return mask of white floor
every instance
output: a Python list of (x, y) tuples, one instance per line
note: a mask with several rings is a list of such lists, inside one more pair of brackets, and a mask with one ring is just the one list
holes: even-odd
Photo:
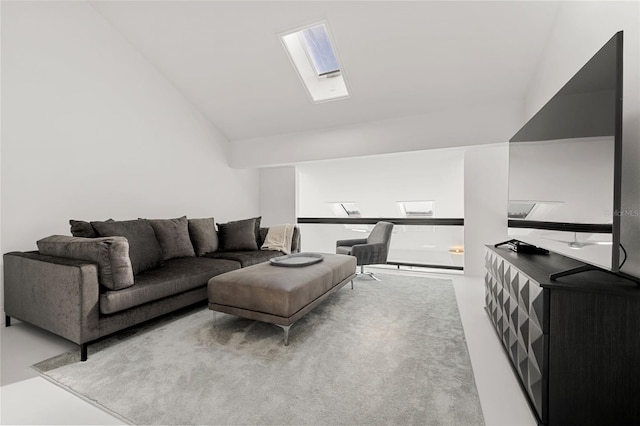
[[(0, 424), (47, 424), (88, 425), (125, 424), (91, 404), (56, 386), (39, 376), (29, 368), (32, 364), (64, 352), (78, 348), (74, 344), (31, 326), (16, 321), (12, 326), (0, 329)], [(395, 272), (390, 269), (379, 272), (428, 275), (436, 277), (453, 279), (460, 312), (486, 425), (525, 426), (536, 424), (524, 397), (489, 320), (484, 311), (484, 288), (482, 278), (451, 274), (436, 274), (420, 272)], [(357, 279), (364, 280), (369, 278), (363, 277)]]

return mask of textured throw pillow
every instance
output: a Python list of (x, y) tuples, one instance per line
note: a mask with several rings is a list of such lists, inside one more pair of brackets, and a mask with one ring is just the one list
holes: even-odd
[(188, 229), (191, 240), (196, 256), (202, 256), (207, 253), (217, 251), (219, 244), (218, 235), (216, 231), (214, 218), (204, 218), (200, 219), (188, 219)]
[(219, 237), (219, 249), (222, 251), (231, 251), (258, 250), (258, 242), (260, 239), (260, 226), (261, 216), (254, 218), (229, 222), (222, 224), (217, 224)]
[(104, 237), (109, 236), (122, 236), (128, 239), (129, 245), (129, 253), (134, 274), (136, 275), (147, 270), (159, 267), (162, 263), (162, 252), (154, 231), (150, 223), (146, 220), (131, 220), (127, 221), (99, 222), (91, 222), (91, 224), (100, 236)]
[(123, 237), (86, 238), (55, 235), (36, 241), (40, 254), (91, 261), (98, 264), (98, 275), (100, 284), (111, 290), (117, 290), (129, 287), (134, 284), (134, 277), (131, 262), (129, 256), (129, 245), (127, 239)]
[(163, 260), (167, 260), (182, 257), (195, 257), (194, 249), (189, 236), (188, 223), (186, 216), (180, 218), (170, 219), (150, 219), (149, 221), (154, 231), (161, 248), (163, 256)]

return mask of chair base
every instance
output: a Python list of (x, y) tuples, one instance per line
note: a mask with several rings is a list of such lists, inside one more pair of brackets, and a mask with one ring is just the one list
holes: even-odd
[(356, 275), (358, 276), (362, 275), (366, 275), (377, 281), (381, 281), (380, 279), (375, 276), (372, 272), (365, 272), (364, 269), (364, 265), (360, 265), (360, 271), (356, 271)]

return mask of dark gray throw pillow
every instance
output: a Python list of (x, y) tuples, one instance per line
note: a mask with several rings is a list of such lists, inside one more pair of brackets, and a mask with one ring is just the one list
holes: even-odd
[(122, 236), (128, 239), (129, 246), (129, 253), (134, 274), (137, 275), (142, 272), (159, 267), (162, 263), (163, 258), (161, 248), (151, 224), (146, 220), (131, 220), (127, 221), (99, 222), (91, 222), (91, 224), (100, 236), (104, 237), (109, 236)]
[[(71, 234), (75, 237), (92, 238), (100, 237), (96, 231), (90, 223), (86, 221), (76, 220), (69, 220)], [(108, 219), (107, 222), (113, 222), (113, 219)]]
[(195, 257), (194, 249), (189, 236), (188, 224), (186, 216), (180, 218), (170, 219), (150, 219), (149, 221), (154, 231), (161, 248), (164, 260), (183, 257)]
[(258, 250), (258, 242), (260, 239), (260, 225), (261, 217), (228, 222), (223, 224), (217, 224), (219, 237), (219, 249), (222, 251)]
[(94, 238), (98, 237), (96, 232), (89, 222), (84, 221), (72, 220), (68, 220), (71, 227), (70, 229), (72, 236), (77, 237), (90, 238)]
[(219, 243), (218, 235), (216, 231), (214, 218), (201, 218), (197, 219), (188, 219), (188, 229), (191, 240), (196, 256), (203, 256), (204, 254), (218, 250)]

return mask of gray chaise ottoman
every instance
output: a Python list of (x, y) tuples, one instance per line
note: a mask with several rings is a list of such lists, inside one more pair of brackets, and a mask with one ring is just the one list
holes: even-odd
[(356, 269), (356, 257), (336, 254), (325, 254), (322, 262), (302, 267), (283, 267), (275, 266), (267, 262), (215, 276), (208, 281), (208, 305), (211, 310), (225, 313), (240, 317), (271, 323), (280, 326), (284, 331), (284, 345), (288, 345), (289, 328), (299, 319), (310, 311), (327, 297), (351, 281), (352, 287)]

